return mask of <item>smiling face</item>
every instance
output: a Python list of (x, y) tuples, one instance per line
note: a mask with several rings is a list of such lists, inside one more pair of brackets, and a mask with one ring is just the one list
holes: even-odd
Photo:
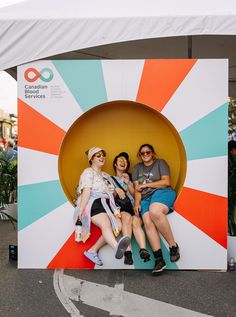
[(92, 158), (91, 161), (91, 162), (93, 166), (102, 167), (105, 163), (105, 158), (106, 156), (104, 151), (100, 151), (96, 153), (95, 153)]
[(124, 173), (127, 171), (128, 167), (128, 162), (126, 158), (122, 156), (121, 156), (119, 157), (118, 157), (115, 164), (116, 170), (118, 170)]
[(145, 146), (141, 148), (139, 154), (141, 158), (144, 163), (144, 164), (148, 164), (153, 162), (154, 154), (152, 150), (147, 146)]

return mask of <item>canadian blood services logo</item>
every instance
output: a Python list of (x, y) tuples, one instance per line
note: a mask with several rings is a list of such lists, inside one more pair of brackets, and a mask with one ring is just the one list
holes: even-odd
[(27, 68), (24, 73), (24, 77), (26, 81), (30, 82), (34, 82), (39, 79), (40, 79), (44, 82), (49, 82), (52, 80), (54, 76), (53, 71), (49, 68), (43, 68), (42, 70), (38, 71), (37, 69), (33, 68)]

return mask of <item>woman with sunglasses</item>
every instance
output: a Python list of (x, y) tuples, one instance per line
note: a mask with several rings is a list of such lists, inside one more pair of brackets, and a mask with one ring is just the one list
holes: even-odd
[(148, 144), (142, 144), (139, 149), (138, 154), (142, 161), (143, 162), (136, 164), (133, 170), (132, 176), (135, 188), (135, 203), (134, 210), (136, 215), (141, 214), (144, 224), (147, 236), (151, 246), (155, 259), (155, 265), (153, 271), (154, 274), (162, 271), (167, 267), (161, 249), (159, 231), (167, 242), (169, 247), (170, 258), (171, 262), (176, 262), (180, 257), (178, 244), (175, 242), (169, 222), (167, 218), (167, 214), (173, 211), (173, 206), (176, 196), (175, 192), (170, 185), (170, 177), (169, 168), (166, 162), (160, 159), (156, 159), (156, 154), (152, 145)]
[(125, 251), (130, 243), (130, 239), (128, 236), (124, 236), (117, 242), (114, 236), (118, 236), (121, 230), (120, 212), (115, 203), (113, 195), (114, 188), (109, 175), (102, 170), (102, 168), (105, 163), (106, 152), (102, 149), (98, 147), (93, 147), (85, 154), (87, 154), (90, 167), (85, 169), (81, 175), (78, 190), (77, 188), (78, 199), (76, 199), (76, 207), (74, 215), (75, 221), (80, 220), (82, 223), (82, 241), (84, 242), (90, 237), (90, 223), (92, 223), (101, 229), (102, 235), (95, 244), (89, 250), (84, 252), (84, 255), (90, 260), (99, 266), (103, 264), (97, 253), (100, 247), (104, 245), (104, 242), (110, 245), (115, 252), (115, 256), (118, 260), (123, 257)]
[[(146, 248), (146, 242), (145, 235), (142, 229), (140, 218), (136, 216), (133, 210), (134, 202), (134, 189), (133, 184), (131, 181), (131, 176), (128, 172), (130, 165), (129, 156), (126, 152), (122, 152), (114, 158), (113, 165), (114, 170), (116, 175), (112, 177), (115, 188), (116, 194), (115, 200), (116, 204), (120, 207), (121, 214), (122, 230), (122, 234), (127, 236), (131, 238), (133, 231), (136, 240), (140, 248), (140, 257), (146, 262), (150, 260), (150, 255)], [(131, 248), (130, 244), (124, 254), (124, 264), (131, 265), (133, 264), (133, 261)]]

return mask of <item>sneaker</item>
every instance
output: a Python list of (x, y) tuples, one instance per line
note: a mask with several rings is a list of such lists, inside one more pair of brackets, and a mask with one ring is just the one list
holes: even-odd
[(163, 258), (162, 257), (160, 258), (156, 258), (154, 267), (152, 272), (153, 274), (162, 272), (166, 267), (166, 264)]
[(170, 257), (170, 261), (173, 262), (174, 262), (178, 261), (180, 257), (179, 248), (178, 244), (176, 242), (176, 246), (173, 246), (169, 248)]
[(103, 264), (102, 260), (99, 257), (97, 252), (91, 252), (85, 251), (84, 253), (85, 257), (86, 257), (91, 261), (97, 265), (102, 266)]
[(115, 254), (115, 258), (120, 259), (123, 257), (126, 250), (130, 243), (130, 238), (127, 236), (123, 236), (119, 241), (117, 246)]
[(142, 248), (139, 250), (140, 258), (144, 260), (144, 262), (146, 262), (150, 261), (150, 255), (148, 251), (146, 249)]
[(131, 265), (133, 264), (132, 252), (130, 251), (125, 251), (124, 256), (124, 264)]

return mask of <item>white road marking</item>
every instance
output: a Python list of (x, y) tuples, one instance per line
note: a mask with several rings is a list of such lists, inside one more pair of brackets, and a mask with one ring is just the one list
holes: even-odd
[(125, 291), (124, 290), (124, 284), (118, 284), (113, 287), (87, 281), (63, 274), (64, 270), (55, 270), (54, 275), (54, 288), (59, 299), (65, 308), (71, 315), (73, 317), (83, 317), (75, 306), (71, 300), (81, 302), (87, 305), (109, 312), (111, 316), (117, 315), (127, 317), (151, 317), (155, 316), (168, 317), (201, 317), (210, 316), (183, 308), (135, 294)]
[[(53, 282), (54, 288), (57, 295), (62, 304), (69, 314), (73, 317), (83, 317), (83, 316), (82, 314), (81, 316), (79, 311), (69, 298), (65, 289), (64, 286), (63, 277), (64, 279), (63, 269), (58, 269), (54, 271)], [(77, 285), (78, 287), (78, 282)]]

